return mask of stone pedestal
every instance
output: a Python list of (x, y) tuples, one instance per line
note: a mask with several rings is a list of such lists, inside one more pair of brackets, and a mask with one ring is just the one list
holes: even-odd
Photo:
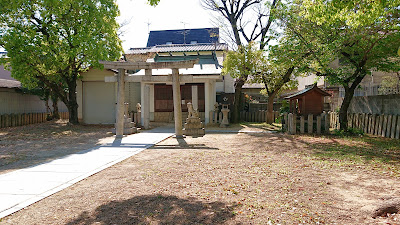
[(193, 109), (192, 103), (188, 102), (190, 103), (187, 103), (188, 113), (188, 117), (184, 125), (183, 134), (187, 136), (193, 136), (197, 137), (198, 136), (202, 136), (205, 134), (205, 130), (202, 122), (198, 115), (197, 109)]
[[(132, 122), (132, 118), (129, 117), (128, 111), (129, 103), (125, 103), (124, 121), (123, 126), (123, 135), (127, 135), (138, 132), (137, 131), (137, 127), (136, 129), (135, 124), (136, 123)], [(113, 134), (116, 134), (116, 128), (113, 128), (112, 131)], [(117, 126), (117, 125), (118, 124), (114, 125)]]
[(191, 117), (193, 118), (187, 118), (185, 123), (184, 125), (183, 134), (187, 136), (204, 136), (205, 134), (205, 130), (200, 118), (195, 118)]
[(220, 127), (225, 127), (229, 126), (228, 114), (230, 111), (228, 107), (228, 104), (222, 104), (222, 110), (221, 108), (222, 116), (222, 120), (220, 124)]

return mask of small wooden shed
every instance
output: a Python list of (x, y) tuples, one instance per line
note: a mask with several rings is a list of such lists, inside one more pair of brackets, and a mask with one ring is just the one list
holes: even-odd
[(290, 110), (290, 112), (295, 114), (302, 115), (307, 115), (309, 114), (318, 115), (322, 113), (324, 108), (324, 97), (327, 96), (331, 96), (330, 94), (318, 88), (316, 84), (313, 85), (305, 89), (285, 98), (289, 100)]

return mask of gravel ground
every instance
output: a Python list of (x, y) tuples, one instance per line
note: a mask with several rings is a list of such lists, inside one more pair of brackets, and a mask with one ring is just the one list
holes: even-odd
[[(369, 170), (366, 163), (345, 164), (333, 159), (320, 159), (312, 145), (318, 143), (342, 142), (342, 139), (332, 137), (292, 136), (276, 133), (216, 133), (197, 138), (188, 137), (180, 140), (171, 138), (120, 163), (115, 165), (1, 220), (1, 224), (395, 224), (399, 224), (399, 215), (373, 219), (370, 212), (388, 196), (400, 196), (400, 181), (397, 175), (380, 170)], [(83, 127), (79, 129), (90, 129), (94, 136), (84, 138), (87, 146), (100, 143), (103, 138), (110, 138), (105, 127)], [(71, 135), (59, 135), (57, 140), (71, 146), (84, 146), (79, 143), (71, 143)], [(85, 135), (85, 131), (71, 131), (75, 138)], [(57, 134), (47, 132), (40, 140), (47, 140)], [(241, 128), (255, 131), (263, 129), (249, 127)], [(356, 142), (347, 141), (343, 144), (361, 145)], [(25, 137), (26, 129), (17, 135)], [(0, 130), (1, 134), (14, 131)], [(68, 126), (49, 123), (50, 126)], [(1, 136), (3, 149), (3, 141), (7, 134)]]

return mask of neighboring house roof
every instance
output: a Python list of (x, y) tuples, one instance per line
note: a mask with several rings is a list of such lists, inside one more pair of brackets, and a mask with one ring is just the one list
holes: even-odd
[(264, 89), (265, 87), (266, 86), (262, 83), (246, 83), (241, 87), (244, 89)]
[[(218, 52), (228, 50), (228, 45), (223, 43), (219, 43), (219, 28), (205, 28), (203, 29), (168, 30), (166, 31), (154, 31), (150, 32), (147, 47), (141, 48), (130, 48), (125, 54), (125, 59), (128, 61), (147, 61), (151, 60), (157, 62), (165, 62), (189, 60), (195, 59), (200, 61), (192, 68), (184, 69), (180, 69), (180, 74), (193, 75), (199, 76), (202, 75), (220, 75), (222, 66), (223, 58)], [(172, 72), (169, 70), (162, 69), (152, 70), (152, 75), (166, 75)], [(144, 75), (144, 70), (139, 71), (130, 71), (130, 73), (134, 73), (134, 75)], [(183, 31), (185, 31), (185, 40), (183, 40)], [(191, 41), (196, 41), (196, 43), (191, 43)], [(168, 45), (167, 42), (173, 43)]]
[(287, 97), (284, 98), (287, 99), (291, 99), (300, 97), (311, 91), (316, 91), (322, 95), (326, 96), (330, 96), (332, 95), (324, 91), (317, 87), (317, 84), (316, 84), (314, 85), (313, 85), (307, 88)]
[(15, 80), (15, 79), (11, 77), (11, 72), (5, 69), (3, 65), (0, 65), (0, 79)]
[(19, 88), (21, 87), (21, 83), (19, 81), (13, 80), (4, 79), (0, 79), (0, 88)]
[(172, 30), (150, 31), (149, 38), (148, 37), (147, 47), (150, 47), (158, 45), (164, 45), (168, 43), (175, 44), (190, 44), (194, 42), (199, 43), (219, 43), (219, 28), (202, 28), (200, 29), (188, 29)]
[(216, 44), (182, 44), (162, 45), (158, 45), (150, 47), (142, 48), (133, 48), (129, 49), (126, 53), (127, 55), (132, 54), (144, 54), (148, 53), (175, 52), (189, 52), (210, 51), (223, 51), (228, 49), (228, 48), (227, 44), (223, 43), (218, 43)]
[(11, 72), (5, 69), (3, 65), (0, 65), (0, 87), (3, 88), (19, 88), (21, 87), (21, 83), (13, 78), (11, 76)]

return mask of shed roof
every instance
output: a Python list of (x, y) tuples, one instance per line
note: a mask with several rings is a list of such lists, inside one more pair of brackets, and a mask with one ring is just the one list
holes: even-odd
[(317, 84), (314, 84), (314, 85), (304, 89), (305, 90), (302, 90), (292, 95), (285, 97), (285, 99), (293, 99), (301, 97), (311, 91), (316, 91), (322, 95), (325, 96), (331, 96), (330, 94), (324, 91), (317, 87)]
[(173, 44), (189, 44), (194, 41), (197, 43), (219, 43), (219, 28), (203, 28), (199, 29), (189, 29), (169, 30), (151, 31), (148, 38), (147, 47), (150, 47), (158, 45), (163, 45), (169, 42)]

